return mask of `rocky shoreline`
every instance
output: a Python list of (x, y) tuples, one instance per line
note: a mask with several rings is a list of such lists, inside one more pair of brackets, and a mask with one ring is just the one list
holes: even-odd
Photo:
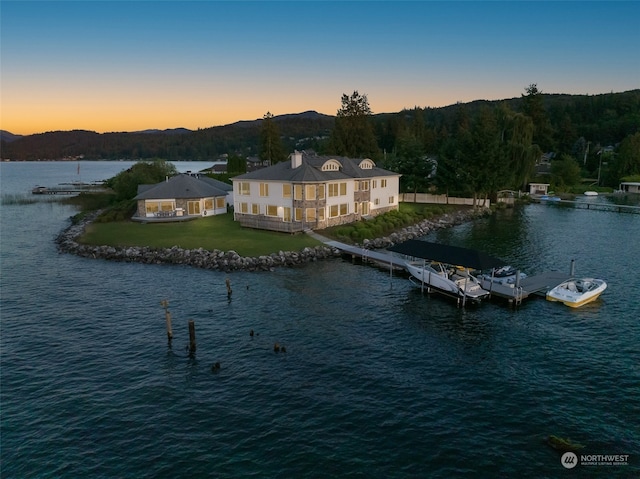
[[(99, 212), (87, 215), (80, 222), (71, 225), (60, 233), (56, 240), (59, 252), (74, 254), (83, 257), (125, 262), (135, 262), (149, 264), (176, 264), (226, 272), (237, 271), (270, 271), (277, 267), (291, 267), (330, 258), (340, 257), (342, 253), (339, 249), (325, 245), (307, 247), (300, 251), (279, 252), (257, 257), (243, 257), (233, 250), (228, 251), (197, 249), (184, 249), (176, 246), (169, 248), (95, 246), (81, 244), (76, 241), (83, 233), (87, 225), (92, 222)], [(447, 228), (491, 214), (491, 209), (486, 208), (461, 211), (450, 214), (445, 214), (433, 220), (424, 220), (418, 224), (406, 227), (385, 237), (364, 241), (360, 247), (373, 250), (386, 248), (394, 244), (423, 236), (437, 229)]]

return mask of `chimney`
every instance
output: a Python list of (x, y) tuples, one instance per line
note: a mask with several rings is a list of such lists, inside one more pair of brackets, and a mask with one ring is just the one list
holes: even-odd
[(302, 153), (294, 150), (294, 153), (291, 154), (291, 168), (294, 169), (302, 165)]

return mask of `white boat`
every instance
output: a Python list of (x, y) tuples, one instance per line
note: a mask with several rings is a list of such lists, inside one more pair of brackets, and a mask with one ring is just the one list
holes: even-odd
[(474, 302), (488, 296), (491, 292), (481, 287), (479, 280), (471, 274), (471, 270), (485, 270), (504, 265), (503, 261), (476, 250), (452, 246), (412, 239), (396, 245), (391, 246), (388, 250), (408, 257), (403, 263), (410, 274), (412, 282), (424, 289), (431, 289), (462, 300), (463, 304), (468, 300)]
[(607, 283), (603, 279), (585, 278), (571, 279), (564, 282), (548, 291), (545, 298), (550, 301), (561, 302), (568, 306), (575, 308), (582, 306), (597, 299), (607, 287)]
[(598, 193), (595, 191), (585, 191), (584, 194), (584, 196), (598, 196)]
[(519, 272), (516, 268), (510, 265), (506, 265), (493, 269), (487, 273), (479, 275), (478, 277), (484, 289), (489, 289), (485, 283), (492, 283), (514, 288), (519, 273), (520, 280), (524, 279), (528, 276), (523, 272)]
[(478, 279), (471, 274), (467, 269), (438, 262), (414, 261), (406, 263), (407, 270), (420, 284), (430, 288), (434, 288), (446, 293), (461, 297), (465, 297), (472, 301), (478, 301), (489, 295), (489, 291), (482, 288)]

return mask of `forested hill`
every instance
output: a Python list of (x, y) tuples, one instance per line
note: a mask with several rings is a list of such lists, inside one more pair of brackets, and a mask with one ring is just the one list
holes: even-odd
[[(50, 132), (20, 137), (3, 131), (1, 155), (3, 159), (27, 160), (72, 158), (82, 156), (86, 159), (141, 159), (160, 158), (170, 160), (214, 160), (223, 154), (237, 154), (243, 156), (258, 155), (262, 118), (194, 131), (182, 129), (160, 131), (152, 130), (137, 132), (99, 133), (81, 130)], [(553, 135), (549, 148), (566, 152), (580, 137), (594, 144), (615, 145), (629, 135), (640, 131), (640, 89), (625, 92), (591, 95), (542, 94), (545, 110)], [(438, 137), (452, 133), (461, 117), (473, 118), (483, 106), (495, 106), (503, 102), (513, 111), (521, 111), (524, 100), (520, 97), (496, 101), (481, 100), (438, 108), (418, 108), (392, 113), (374, 114), (372, 118), (380, 150), (390, 152), (395, 148), (398, 132), (409, 123), (416, 125), (416, 120), (434, 136), (434, 146), (438, 145)], [(279, 130), (285, 150), (312, 148), (323, 153), (334, 124), (335, 117), (308, 111), (303, 113), (275, 116), (273, 120)]]

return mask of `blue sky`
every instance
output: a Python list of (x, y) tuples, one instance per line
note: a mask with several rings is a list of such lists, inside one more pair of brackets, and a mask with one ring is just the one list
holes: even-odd
[(276, 115), (312, 110), (335, 115), (342, 95), (356, 90), (367, 95), (374, 114), (415, 107), (435, 107), (481, 99), (517, 98), (531, 82), (545, 93), (597, 94), (640, 88), (640, 2), (525, 1), (371, 2), (322, 2), (110, 1), (40, 2), (3, 0), (0, 4), (1, 128), (20, 135), (55, 130), (133, 131), (150, 128), (203, 128), (262, 117), (268, 111)]

